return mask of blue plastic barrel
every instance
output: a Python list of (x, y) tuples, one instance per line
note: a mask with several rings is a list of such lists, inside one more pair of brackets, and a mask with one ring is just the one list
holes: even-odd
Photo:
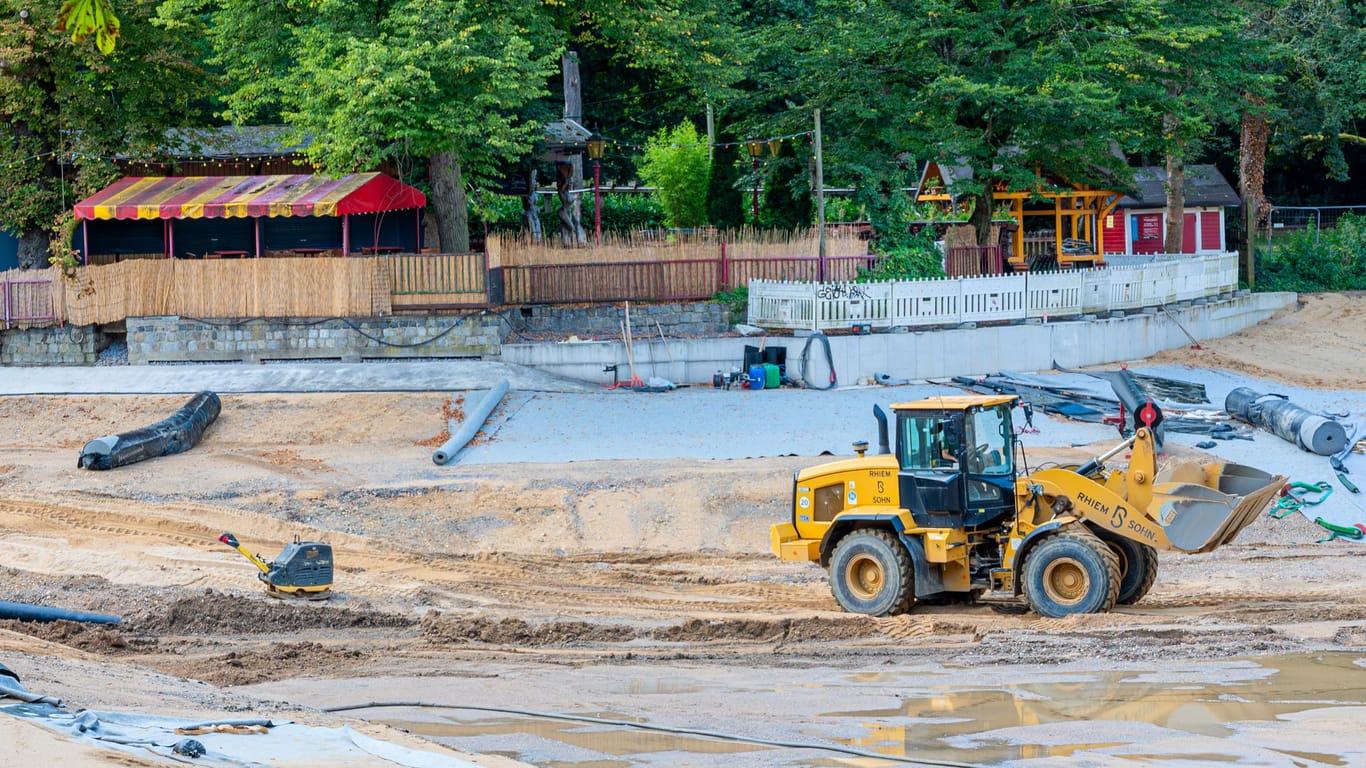
[(749, 369), (749, 385), (750, 389), (761, 389), (765, 388), (766, 371), (761, 363), (757, 365), (752, 365)]

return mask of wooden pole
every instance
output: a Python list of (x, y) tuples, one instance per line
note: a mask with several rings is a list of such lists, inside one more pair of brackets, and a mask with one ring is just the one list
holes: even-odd
[[(823, 181), (823, 151), (821, 114), (819, 109), (814, 109), (814, 135), (816, 168), (815, 173), (815, 178), (817, 202), (818, 233), (818, 251), (819, 265), (823, 273), (826, 251), (826, 236), (825, 205)], [(818, 279), (824, 280), (824, 274)]]
[(715, 136), (714, 125), (714, 117), (712, 105), (706, 104), (706, 125), (708, 140), (708, 155), (709, 161), (714, 159)]

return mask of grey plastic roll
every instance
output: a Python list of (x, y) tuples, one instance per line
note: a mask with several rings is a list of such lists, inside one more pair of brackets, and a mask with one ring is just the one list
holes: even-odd
[(1226, 396), (1225, 411), (1240, 420), (1267, 430), (1304, 450), (1321, 455), (1328, 456), (1342, 450), (1347, 441), (1346, 429), (1336, 421), (1304, 409), (1292, 403), (1282, 395), (1259, 393), (1244, 386), (1233, 390)]
[(451, 438), (433, 453), (432, 459), (435, 464), (442, 465), (449, 463), (464, 446), (470, 441), (483, 425), (488, 417), (506, 394), (509, 388), (509, 381), (502, 380), (490, 390), (477, 407), (467, 413), (462, 426)]

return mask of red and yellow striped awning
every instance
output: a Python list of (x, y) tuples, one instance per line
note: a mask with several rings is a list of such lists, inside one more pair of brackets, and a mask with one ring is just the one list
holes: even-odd
[(275, 175), (208, 177), (126, 177), (77, 204), (74, 209), (76, 218), (102, 220), (316, 216), (335, 216), (425, 207), (426, 198), (420, 191), (381, 173), (360, 173), (333, 179), (315, 175)]

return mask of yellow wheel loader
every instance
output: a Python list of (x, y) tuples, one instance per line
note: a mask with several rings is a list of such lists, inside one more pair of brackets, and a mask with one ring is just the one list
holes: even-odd
[[(1024, 598), (1031, 609), (1045, 617), (1098, 612), (1139, 601), (1151, 588), (1157, 573), (1157, 550), (1205, 552), (1229, 542), (1260, 513), (1287, 480), (1241, 464), (1169, 462), (1159, 470), (1153, 434), (1145, 427), (1102, 456), (1078, 466), (1027, 467), (1012, 424), (1015, 396), (944, 396), (895, 405), (895, 453), (891, 450), (887, 414), (875, 405), (881, 449), (871, 456), (864, 440), (853, 444), (857, 456), (801, 470), (794, 477), (791, 522), (771, 526), (772, 549), (784, 560), (818, 562), (827, 569), (834, 598), (845, 611), (881, 616), (905, 612), (917, 601), (982, 597)], [(1104, 463), (1127, 449), (1131, 454), (1125, 470), (1109, 470)]]

